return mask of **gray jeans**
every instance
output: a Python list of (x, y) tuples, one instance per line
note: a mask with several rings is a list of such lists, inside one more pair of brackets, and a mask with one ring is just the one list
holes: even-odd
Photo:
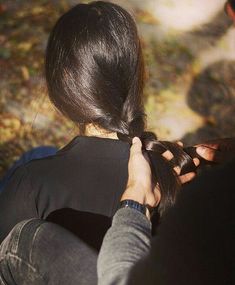
[(2, 243), (0, 247), (0, 285), (11, 284), (24, 285), (34, 284), (38, 285), (47, 284), (59, 284), (68, 285), (72, 284), (91, 285), (97, 283), (96, 262), (97, 264), (97, 253), (85, 244), (74, 235), (65, 229), (55, 224), (37, 219), (23, 221), (16, 225)]

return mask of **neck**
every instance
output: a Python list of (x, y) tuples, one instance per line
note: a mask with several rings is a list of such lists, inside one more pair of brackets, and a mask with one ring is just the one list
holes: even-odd
[(93, 136), (103, 138), (118, 139), (116, 132), (110, 132), (104, 129), (98, 127), (93, 124), (87, 124), (85, 130), (85, 136)]

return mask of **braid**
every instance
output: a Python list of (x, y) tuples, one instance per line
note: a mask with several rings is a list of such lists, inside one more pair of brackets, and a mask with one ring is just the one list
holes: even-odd
[[(185, 152), (185, 150), (177, 144), (172, 142), (164, 141), (158, 141), (157, 138), (154, 138), (154, 134), (150, 133), (144, 133), (144, 139), (142, 139), (143, 144), (148, 154), (151, 163), (153, 176), (158, 183), (161, 190), (161, 201), (159, 205), (159, 212), (162, 216), (162, 213), (175, 203), (181, 184), (174, 170), (174, 166), (179, 166), (181, 170), (181, 174), (196, 170), (196, 167), (191, 156)], [(162, 156), (163, 152), (167, 151), (168, 149), (173, 155), (173, 159), (169, 161)]]
[[(141, 141), (142, 141), (143, 149), (147, 152), (150, 162), (154, 184), (158, 183), (161, 190), (161, 200), (158, 209), (159, 214), (161, 215), (170, 207), (175, 203), (181, 184), (174, 170), (175, 165), (181, 167), (181, 174), (183, 174), (191, 171), (195, 171), (196, 167), (191, 156), (181, 147), (176, 143), (171, 142), (167, 141), (159, 141), (156, 135), (152, 132), (148, 132), (144, 131), (145, 124), (144, 115), (142, 112), (137, 112), (136, 116), (131, 122), (127, 123), (121, 120), (121, 125), (125, 125), (125, 133), (121, 129), (117, 134), (119, 139), (127, 142), (131, 144), (132, 138), (136, 136), (140, 137)], [(174, 158), (169, 161), (162, 156), (163, 153), (168, 150), (172, 153)]]

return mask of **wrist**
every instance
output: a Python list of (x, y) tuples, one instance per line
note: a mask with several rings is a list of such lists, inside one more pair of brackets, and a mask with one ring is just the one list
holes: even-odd
[(126, 199), (121, 201), (120, 202), (119, 210), (121, 208), (129, 208), (139, 212), (146, 216), (149, 221), (151, 217), (151, 215), (150, 211), (148, 207), (149, 206), (140, 203), (134, 200), (130, 199)]
[(132, 200), (136, 201), (141, 204), (145, 204), (146, 200), (146, 196), (142, 189), (137, 189), (137, 187), (128, 187), (123, 194), (121, 198), (121, 201), (126, 200)]

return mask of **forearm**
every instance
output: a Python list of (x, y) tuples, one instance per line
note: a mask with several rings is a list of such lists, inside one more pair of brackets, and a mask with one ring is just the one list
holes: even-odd
[(108, 231), (105, 236), (98, 259), (98, 284), (101, 285), (112, 284), (121, 285), (127, 284), (129, 273), (135, 263), (146, 256), (150, 249), (151, 227), (150, 221), (141, 213), (133, 209), (127, 208), (118, 210), (113, 219), (112, 227)]

